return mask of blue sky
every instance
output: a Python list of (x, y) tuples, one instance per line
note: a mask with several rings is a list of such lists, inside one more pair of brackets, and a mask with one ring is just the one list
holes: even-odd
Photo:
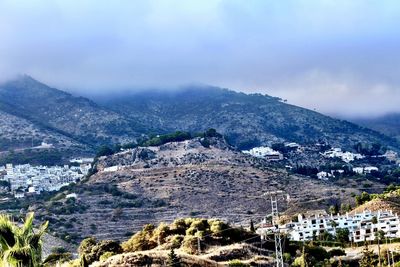
[(6, 79), (18, 73), (26, 73), (53, 86), (69, 90), (101, 91), (119, 88), (133, 88), (154, 87), (169, 88), (194, 83), (210, 84), (248, 92), (260, 92), (285, 98), (290, 102), (329, 114), (344, 116), (374, 116), (390, 112), (400, 112), (400, 5), (399, 1), (338, 0), (298, 1), (208, 0), (111, 1), (91, 0), (84, 1), (60, 0), (37, 1), (0, 0), (0, 79)]

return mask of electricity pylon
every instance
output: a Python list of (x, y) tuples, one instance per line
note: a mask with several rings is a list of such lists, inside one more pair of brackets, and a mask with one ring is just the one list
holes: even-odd
[(270, 197), (272, 212), (272, 221), (274, 237), (275, 244), (276, 258), (276, 266), (279, 267), (283, 267), (284, 265), (283, 258), (282, 243), (282, 239), (280, 233), (279, 226), (279, 222), (278, 201), (278, 196), (283, 194), (284, 192), (280, 190), (276, 191), (271, 191), (267, 193), (263, 194)]

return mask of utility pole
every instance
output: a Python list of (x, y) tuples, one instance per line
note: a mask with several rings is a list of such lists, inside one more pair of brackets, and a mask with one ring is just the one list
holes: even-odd
[(387, 236), (386, 238), (386, 242), (387, 250), (387, 254), (388, 266), (391, 267), (390, 254), (389, 249)]
[(197, 237), (198, 254), (200, 255), (201, 253), (201, 248), (200, 237)]
[(283, 267), (284, 265), (283, 259), (282, 244), (282, 239), (280, 233), (279, 226), (279, 222), (278, 201), (278, 196), (284, 193), (280, 190), (277, 191), (271, 191), (267, 193), (263, 194), (270, 197), (272, 213), (272, 223), (274, 231), (274, 236), (276, 255), (276, 266), (279, 267)]

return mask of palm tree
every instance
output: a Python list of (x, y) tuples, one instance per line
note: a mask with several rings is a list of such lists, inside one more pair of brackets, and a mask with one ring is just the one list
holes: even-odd
[(9, 215), (0, 215), (0, 267), (35, 267), (40, 266), (42, 254), (42, 238), (46, 231), (47, 230), (48, 222), (41, 225), (38, 231), (34, 231), (33, 226), (34, 213), (29, 213), (26, 217), (23, 225), (19, 226), (15, 223), (13, 221)]

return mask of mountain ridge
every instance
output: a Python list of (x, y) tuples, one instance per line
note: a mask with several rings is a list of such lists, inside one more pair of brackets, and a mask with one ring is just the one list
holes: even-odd
[[(50, 87), (28, 76), (22, 76), (17, 79), (0, 84), (0, 111), (23, 119), (56, 136), (62, 136), (86, 147), (94, 153), (96, 147), (104, 144), (131, 143), (151, 134), (161, 134), (181, 130), (191, 132), (202, 132), (209, 128), (214, 128), (227, 137), (230, 143), (241, 149), (281, 142), (314, 143), (321, 142), (351, 150), (355, 143), (372, 143), (376, 142), (399, 151), (400, 145), (398, 141), (382, 134), (346, 121), (335, 119), (310, 110), (285, 103), (280, 98), (259, 94), (247, 94), (217, 87), (207, 86), (194, 86), (173, 91), (158, 90), (105, 95), (101, 98), (90, 99), (73, 95), (55, 88)], [(17, 137), (13, 142), (19, 142)]]

